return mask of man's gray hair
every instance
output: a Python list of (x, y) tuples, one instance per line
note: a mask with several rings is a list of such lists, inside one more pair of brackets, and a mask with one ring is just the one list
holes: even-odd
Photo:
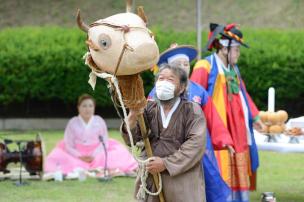
[(172, 71), (178, 77), (180, 81), (180, 85), (185, 86), (185, 91), (181, 94), (184, 95), (186, 94), (186, 92), (188, 81), (188, 76), (186, 71), (179, 67), (175, 65), (170, 65), (166, 63), (163, 63), (159, 68), (159, 72), (156, 74), (155, 79), (155, 83), (158, 79), (159, 75), (163, 70), (168, 69)]

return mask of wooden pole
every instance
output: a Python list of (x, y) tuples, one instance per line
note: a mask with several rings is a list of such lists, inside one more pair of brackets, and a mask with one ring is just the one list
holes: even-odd
[(197, 29), (197, 44), (198, 54), (197, 58), (198, 60), (201, 59), (202, 49), (201, 45), (202, 43), (202, 39), (201, 32), (202, 34), (201, 23), (201, 0), (197, 0), (196, 3), (196, 15), (197, 21), (196, 19), (197, 27), (196, 25)]
[[(145, 148), (146, 153), (148, 158), (153, 156), (152, 148), (151, 147), (150, 142), (147, 136), (147, 131), (146, 126), (144, 120), (143, 114), (142, 114), (138, 116), (138, 119), (140, 127), (141, 133), (143, 137)], [(134, 1), (136, 0), (126, 0), (126, 12), (133, 12), (134, 10), (135, 5)], [(157, 174), (153, 174), (153, 181), (158, 191), (159, 189), (159, 179)], [(159, 198), (160, 202), (165, 202), (163, 192), (161, 191), (159, 195)]]
[[(138, 116), (139, 125), (140, 127), (141, 133), (143, 137), (145, 148), (146, 153), (148, 158), (153, 156), (152, 148), (151, 147), (150, 142), (147, 136), (147, 131), (146, 126), (144, 120), (143, 114), (142, 114)], [(153, 174), (153, 180), (155, 185), (158, 191), (159, 187), (159, 179), (157, 174)], [(160, 202), (165, 202), (164, 196), (162, 190), (159, 195)]]
[(126, 0), (126, 12), (130, 12), (134, 13), (135, 7), (135, 2), (134, 1), (136, 0)]

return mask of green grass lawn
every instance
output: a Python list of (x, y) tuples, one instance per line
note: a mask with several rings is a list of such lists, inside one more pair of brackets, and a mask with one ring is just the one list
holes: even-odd
[[(97, 201), (126, 202), (133, 201), (134, 178), (121, 177), (113, 179), (111, 182), (103, 183), (93, 179), (89, 179), (83, 182), (75, 181), (56, 182), (52, 181), (47, 182), (41, 181), (30, 181), (30, 185), (22, 187), (16, 187), (12, 181), (7, 180), (0, 182), (0, 202), (46, 202), (50, 201), (67, 202), (93, 202)], [(260, 152), (260, 166), (258, 174), (258, 187), (257, 191), (251, 193), (251, 201), (257, 202), (260, 201), (260, 195), (262, 192), (271, 191), (275, 192), (278, 202), (304, 202), (304, 154), (285, 154), (269, 152)], [(42, 133), (46, 147), (47, 154), (54, 147), (56, 143), (63, 135), (63, 131), (46, 131)], [(37, 132), (9, 132), (0, 132), (0, 141), (4, 138), (34, 140)], [(110, 137), (123, 141), (117, 131), (110, 131)]]

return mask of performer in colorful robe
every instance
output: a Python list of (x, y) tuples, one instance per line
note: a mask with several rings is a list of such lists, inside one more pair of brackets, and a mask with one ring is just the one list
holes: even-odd
[(108, 134), (107, 127), (104, 120), (100, 116), (94, 115), (95, 107), (95, 100), (89, 95), (84, 95), (79, 97), (78, 106), (79, 115), (71, 119), (67, 124), (64, 135), (64, 140), (60, 141), (50, 154), (47, 157), (45, 165), (45, 172), (50, 173), (58, 171), (58, 169), (64, 174), (68, 174), (72, 172), (76, 169), (92, 170), (97, 168), (104, 169), (105, 163), (105, 154), (102, 142), (103, 141), (106, 147), (108, 155), (107, 164), (107, 168), (111, 171), (119, 172), (121, 174), (126, 174), (134, 172), (137, 168), (137, 163), (125, 146), (115, 140), (108, 138)]
[[(245, 86), (236, 63), (240, 55), (240, 45), (248, 47), (243, 41), (243, 37), (241, 31), (233, 24), (225, 26), (214, 24), (210, 24), (210, 29), (209, 40), (206, 48), (210, 50), (216, 47), (216, 52), (204, 59), (197, 62), (191, 76), (191, 80), (198, 83), (206, 89), (211, 97), (222, 120), (229, 131), (233, 142), (232, 147), (228, 147), (228, 150), (220, 150), (215, 152), (222, 177), (232, 190), (228, 201), (239, 202), (244, 202), (249, 201), (249, 190), (254, 190), (256, 185), (256, 172), (259, 165), (257, 148), (254, 139), (252, 126), (255, 125), (256, 129), (263, 130), (264, 127), (258, 116), (258, 110), (248, 93)], [(220, 39), (217, 38), (219, 34)]]
[[(232, 140), (227, 129), (226, 129), (215, 108), (212, 101), (207, 92), (204, 88), (192, 81), (189, 81), (186, 94), (186, 100), (198, 103), (202, 108), (205, 115), (206, 120), (207, 124), (206, 147), (205, 153), (203, 157), (202, 162), (203, 167), (205, 176), (205, 184), (206, 198), (207, 202), (225, 202), (227, 198), (229, 193), (229, 189), (225, 183), (222, 179), (219, 172), (217, 162), (214, 153), (213, 146), (217, 149), (222, 149), (228, 145), (232, 145)], [(187, 72), (187, 76), (189, 76), (190, 70), (190, 61), (192, 61), (196, 58), (197, 54), (197, 50), (192, 46), (184, 45), (179, 46), (176, 44), (172, 44), (171, 47), (162, 53), (159, 60), (158, 65), (159, 66), (164, 63), (168, 63), (170, 65), (174, 65), (183, 69)], [(148, 100), (153, 100), (156, 98), (155, 87), (154, 87), (148, 96)]]

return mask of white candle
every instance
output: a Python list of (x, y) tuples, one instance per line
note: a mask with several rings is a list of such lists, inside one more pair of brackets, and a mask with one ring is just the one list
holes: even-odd
[(275, 89), (272, 87), (270, 87), (268, 91), (268, 111), (270, 112), (274, 112), (275, 110)]

